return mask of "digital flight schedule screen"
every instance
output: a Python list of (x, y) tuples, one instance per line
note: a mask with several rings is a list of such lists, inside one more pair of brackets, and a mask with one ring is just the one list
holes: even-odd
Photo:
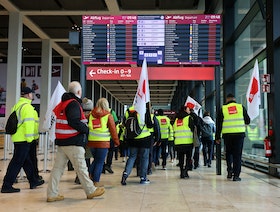
[(220, 65), (220, 51), (221, 47), (220, 34), (220, 15), (215, 14), (199, 15), (176, 15), (172, 15), (123, 15), (119, 16), (85, 15), (82, 18), (83, 23), (82, 38), (82, 56), (84, 65), (95, 64), (134, 64), (141, 65), (145, 57), (148, 64), (161, 65)]

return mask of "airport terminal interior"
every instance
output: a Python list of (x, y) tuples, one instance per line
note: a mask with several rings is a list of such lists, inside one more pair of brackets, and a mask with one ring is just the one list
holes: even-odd
[[(279, 108), (280, 96), (275, 94), (280, 88), (280, 59), (280, 30), (278, 23), (280, 16), (280, 0), (274, 0), (130, 0), (82, 0), (76, 1), (60, 0), (36, 1), (0, 0), (0, 171), (1, 184), (13, 152), (13, 144), (4, 127), (11, 108), (18, 100), (21, 82), (33, 88), (34, 94), (33, 105), (38, 112), (40, 119), (40, 136), (38, 148), (39, 170), (46, 184), (30, 190), (24, 171), (20, 173), (14, 187), (22, 189), (19, 193), (9, 194), (0, 194), (1, 210), (12, 211), (189, 211), (279, 211), (280, 185), (280, 113)], [(101, 97), (107, 98), (111, 108), (115, 110), (121, 120), (126, 110), (134, 101), (144, 58), (146, 58), (149, 77), (150, 102), (154, 110), (163, 109), (165, 114), (172, 118), (186, 102), (187, 97), (191, 97), (201, 105), (201, 112), (209, 111), (214, 122), (228, 92), (235, 94), (236, 101), (248, 109), (248, 86), (254, 72), (258, 70), (259, 80), (260, 102), (257, 115), (246, 128), (246, 134), (242, 155), (241, 182), (235, 182), (227, 179), (227, 174), (223, 141), (221, 147), (221, 159), (214, 158), (211, 167), (204, 166), (201, 151), (199, 167), (189, 172), (190, 179), (180, 179), (180, 170), (177, 166), (178, 160), (167, 159), (166, 171), (160, 166), (155, 167), (149, 177), (151, 184), (141, 185), (134, 169), (124, 186), (120, 183), (125, 164), (120, 156), (112, 162), (113, 175), (107, 172), (100, 177), (106, 191), (103, 196), (88, 200), (80, 185), (75, 184), (75, 171), (69, 171), (66, 166), (60, 185), (60, 193), (65, 197), (64, 201), (50, 203), (46, 202), (46, 192), (48, 181), (55, 157), (56, 147), (48, 136), (48, 131), (44, 125), (52, 94), (60, 85), (66, 90), (70, 81), (80, 81), (84, 95), (95, 103)]]

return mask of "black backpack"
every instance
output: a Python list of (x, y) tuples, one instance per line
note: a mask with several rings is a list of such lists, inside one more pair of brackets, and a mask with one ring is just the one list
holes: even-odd
[(157, 120), (156, 116), (153, 116), (153, 120), (154, 124), (153, 129), (154, 127), (154, 142), (158, 142), (161, 138), (160, 127), (158, 119)]
[[(9, 117), (5, 126), (6, 135), (7, 134), (8, 134), (12, 135), (16, 133), (17, 131), (18, 125), (17, 127), (18, 123), (17, 110), (16, 110), (12, 112)], [(19, 114), (20, 114), (22, 107), (27, 103), (22, 104), (19, 108)]]
[(136, 111), (132, 112), (128, 110), (127, 110), (129, 115), (127, 119), (126, 119), (124, 124), (125, 128), (125, 138), (128, 139), (133, 139), (139, 135), (140, 135), (143, 129), (143, 127), (141, 130), (141, 128), (138, 121), (137, 117), (137, 113)]
[(202, 123), (200, 127), (201, 132), (201, 136), (204, 138), (208, 138), (213, 137), (213, 133), (212, 126), (210, 124), (206, 123), (203, 121), (202, 122)]

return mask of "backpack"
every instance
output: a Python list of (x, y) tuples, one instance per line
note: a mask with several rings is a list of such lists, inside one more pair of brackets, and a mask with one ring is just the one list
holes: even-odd
[(153, 128), (154, 130), (154, 142), (158, 142), (161, 138), (160, 127), (159, 123), (156, 117), (157, 116), (153, 116), (153, 120), (154, 124)]
[(206, 123), (205, 123), (203, 120), (200, 128), (201, 132), (201, 136), (205, 138), (208, 138), (213, 136), (213, 132), (212, 127), (210, 124)]
[(128, 110), (127, 110), (129, 115), (127, 119), (126, 119), (124, 124), (125, 128), (125, 138), (128, 139), (133, 139), (139, 135), (140, 135), (143, 129), (141, 129), (137, 118), (137, 113), (136, 111), (132, 112)]
[[(18, 119), (16, 111), (18, 110), (16, 110), (12, 112), (9, 117), (5, 126), (5, 128), (6, 134), (10, 134), (11, 135), (15, 134), (17, 131), (18, 125), (17, 127), (18, 123)], [(20, 114), (22, 107), (27, 103), (22, 104), (19, 108), (19, 114)]]

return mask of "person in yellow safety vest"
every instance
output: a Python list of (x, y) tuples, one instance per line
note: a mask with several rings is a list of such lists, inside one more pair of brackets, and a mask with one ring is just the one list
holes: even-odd
[[(121, 184), (123, 185), (127, 185), (126, 181), (132, 170), (136, 159), (137, 159), (137, 155), (139, 154), (140, 162), (139, 172), (140, 180), (140, 184), (146, 184), (150, 183), (149, 179), (147, 177), (147, 172), (149, 160), (149, 154), (151, 143), (151, 134), (149, 130), (149, 129), (153, 127), (153, 125), (150, 114), (150, 106), (148, 102), (146, 105), (145, 119), (145, 123), (141, 123), (140, 116), (141, 115), (137, 114), (137, 119), (142, 131), (137, 137), (131, 139), (127, 139), (127, 141), (129, 148), (129, 157), (126, 163), (126, 165), (122, 175)], [(123, 123), (125, 123), (125, 121), (129, 116), (129, 112), (132, 113), (135, 111), (134, 106), (133, 106), (128, 109), (130, 111), (126, 111), (125, 116)]]
[(193, 138), (194, 124), (193, 120), (190, 115), (191, 111), (188, 107), (183, 106), (177, 114), (173, 125), (174, 133), (174, 141), (175, 149), (176, 149), (179, 161), (180, 173), (180, 178), (182, 179), (189, 178), (188, 171), (188, 169), (190, 165), (192, 155), (193, 145)]
[(82, 103), (82, 89), (81, 84), (77, 81), (71, 81), (68, 86), (68, 91), (63, 94), (61, 98), (61, 102), (53, 110), (56, 116), (56, 127), (55, 131), (56, 135), (55, 143), (57, 146), (57, 150), (54, 164), (50, 176), (47, 191), (47, 202), (63, 201), (65, 196), (58, 194), (59, 183), (68, 161), (70, 160), (77, 174), (83, 189), (88, 199), (92, 199), (95, 197), (103, 195), (106, 190), (102, 187), (95, 187), (89, 176), (88, 170), (85, 159), (85, 146), (88, 140), (87, 138), (89, 131), (87, 124), (88, 121), (83, 111), (81, 103)]
[(110, 112), (108, 100), (105, 98), (100, 98), (97, 102), (95, 108), (91, 112), (89, 116), (89, 125), (88, 123), (89, 128), (88, 145), (91, 149), (92, 154), (94, 159), (90, 167), (90, 176), (93, 181), (95, 186), (99, 187), (104, 186), (100, 182), (100, 178), (107, 153), (110, 146), (110, 139), (112, 138), (115, 146), (119, 146), (119, 140), (113, 116)]
[(11, 193), (20, 192), (20, 188), (14, 188), (13, 185), (16, 180), (16, 178), (22, 168), (23, 168), (27, 176), (30, 185), (30, 189), (33, 189), (40, 185), (44, 184), (44, 180), (40, 180), (35, 176), (34, 165), (30, 157), (30, 151), (31, 143), (38, 138), (38, 115), (34, 108), (31, 104), (33, 97), (31, 88), (27, 87), (23, 87), (21, 90), (21, 96), (19, 100), (13, 107), (11, 111), (17, 111), (18, 123), (17, 129), (16, 133), (11, 136), (11, 138), (14, 144), (14, 151), (13, 156), (7, 168), (7, 171), (2, 184), (1, 193)]
[(226, 99), (226, 103), (222, 107), (220, 111), (217, 116), (217, 128), (215, 136), (215, 140), (219, 145), (221, 138), (221, 133), (225, 144), (226, 151), (227, 173), (228, 171), (227, 178), (230, 179), (233, 177), (233, 181), (241, 181), (240, 175), (241, 169), (241, 159), (243, 146), (245, 135), (245, 125), (250, 124), (250, 118), (247, 113), (245, 107), (237, 103), (233, 94), (228, 94)]
[(156, 117), (159, 123), (160, 127), (161, 139), (160, 137), (159, 143), (158, 141), (161, 151), (162, 165), (162, 169), (165, 170), (166, 170), (166, 162), (168, 154), (167, 150), (168, 144), (168, 140), (170, 133), (170, 129), (171, 123), (170, 125), (170, 120), (164, 113), (162, 109), (160, 109), (158, 110), (158, 114)]

